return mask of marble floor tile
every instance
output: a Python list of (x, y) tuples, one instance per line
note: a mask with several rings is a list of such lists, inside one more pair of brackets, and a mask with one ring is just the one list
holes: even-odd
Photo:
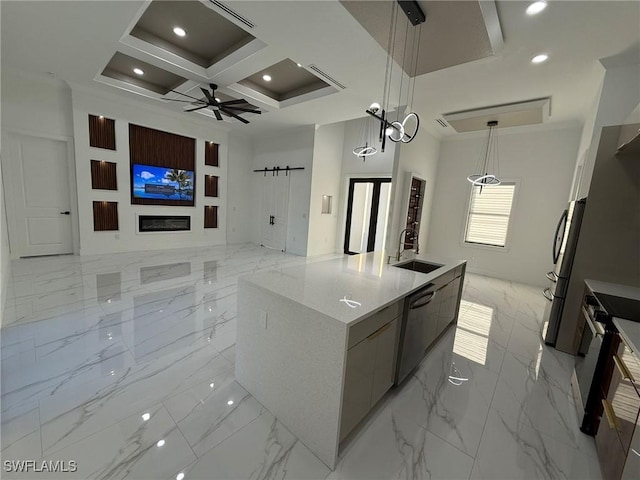
[[(405, 384), (390, 391), (340, 455), (336, 470), (332, 472), (234, 380), (238, 276), (269, 268), (303, 264), (333, 257), (303, 258), (244, 244), (202, 249), (182, 249), (105, 255), (34, 258), (13, 261), (0, 340), (1, 363), (0, 432), (2, 460), (77, 460), (78, 472), (39, 473), (36, 478), (175, 478), (182, 471), (187, 479), (467, 479), (556, 478), (576, 480), (600, 478), (593, 439), (581, 434), (568, 383), (574, 359), (542, 344), (539, 331), (545, 304), (540, 288), (467, 273), (458, 323), (447, 330)], [(1, 478), (30, 478), (4, 471)]]
[[(53, 461), (60, 460), (68, 462), (73, 459), (77, 464), (77, 470), (73, 472), (38, 474), (37, 478), (50, 478), (71, 479), (75, 478), (108, 479), (151, 479), (164, 478), (175, 470), (175, 466), (193, 462), (195, 456), (173, 421), (164, 407), (156, 406), (148, 410), (140, 412), (74, 444), (44, 456), (41, 460)], [(141, 416), (146, 413), (150, 414), (147, 421)], [(22, 478), (17, 474), (5, 478)]]
[(188, 479), (202, 479), (217, 478), (221, 479), (276, 480), (323, 480), (331, 471), (281, 424), (269, 413), (265, 412), (210, 451), (199, 457), (197, 461), (176, 472), (176, 475), (182, 471)]
[(186, 391), (166, 400), (164, 404), (196, 454), (200, 456), (260, 416), (264, 409), (250, 394), (235, 381), (232, 370), (223, 374), (212, 378), (210, 383), (198, 384)]
[(370, 423), (353, 444), (349, 446), (347, 452), (329, 476), (329, 480), (420, 479), (468, 479), (473, 463), (473, 457), (467, 455), (405, 416), (401, 416), (388, 405)]
[(483, 436), (470, 479), (475, 480), (485, 479), (490, 480), (548, 479), (569, 479), (576, 480), (599, 479), (600, 475), (597, 457), (592, 454), (586, 455), (567, 445), (535, 429), (516, 420), (502, 415), (492, 409), (488, 416)]

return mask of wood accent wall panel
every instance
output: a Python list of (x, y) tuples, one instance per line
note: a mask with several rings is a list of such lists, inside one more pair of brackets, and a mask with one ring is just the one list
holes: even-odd
[(91, 175), (92, 189), (117, 190), (116, 163), (96, 160), (91, 160)]
[(218, 228), (218, 206), (204, 206), (204, 228)]
[(115, 133), (115, 120), (88, 114), (89, 128), (89, 142), (91, 147), (106, 149), (111, 150), (116, 150)]
[(212, 142), (205, 142), (205, 165), (219, 167), (219, 144)]
[(132, 163), (195, 171), (195, 139), (146, 127), (130, 124), (129, 126), (130, 161)]
[(187, 137), (129, 123), (129, 138), (131, 171), (133, 171), (133, 164), (140, 164), (192, 171), (194, 172), (194, 201), (181, 200), (134, 198), (133, 191), (133, 180), (131, 184), (131, 204), (193, 206), (195, 201), (197, 178), (195, 174), (195, 150), (196, 142), (194, 138)]
[(210, 197), (218, 197), (218, 181), (219, 177), (212, 175), (205, 175), (205, 196)]
[(119, 230), (118, 213), (118, 202), (93, 201), (93, 209), (94, 231), (104, 231)]

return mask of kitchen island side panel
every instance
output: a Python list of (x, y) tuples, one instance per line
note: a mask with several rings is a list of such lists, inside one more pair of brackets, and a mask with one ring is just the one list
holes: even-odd
[[(277, 294), (257, 286), (242, 278), (238, 281), (238, 305), (236, 355), (236, 380), (261, 403), (329, 467), (333, 470), (337, 459), (341, 400), (347, 339), (347, 328), (345, 324)], [(266, 312), (266, 329), (264, 320)]]

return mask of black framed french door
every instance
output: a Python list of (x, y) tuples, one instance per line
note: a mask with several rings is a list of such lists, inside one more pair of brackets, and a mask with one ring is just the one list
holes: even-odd
[(391, 178), (350, 178), (349, 186), (344, 244), (344, 254), (355, 254), (369, 252), (383, 248), (389, 211), (391, 183)]

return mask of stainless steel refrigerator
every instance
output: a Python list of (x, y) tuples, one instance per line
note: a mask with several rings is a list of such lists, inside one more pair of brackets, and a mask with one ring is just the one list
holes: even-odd
[(558, 222), (553, 240), (552, 251), (552, 259), (555, 266), (553, 270), (546, 274), (551, 284), (543, 290), (543, 294), (547, 301), (544, 316), (543, 336), (546, 344), (555, 346), (557, 338), (568, 289), (570, 277), (579, 236), (586, 202), (586, 198), (570, 202), (567, 209), (563, 212)]

